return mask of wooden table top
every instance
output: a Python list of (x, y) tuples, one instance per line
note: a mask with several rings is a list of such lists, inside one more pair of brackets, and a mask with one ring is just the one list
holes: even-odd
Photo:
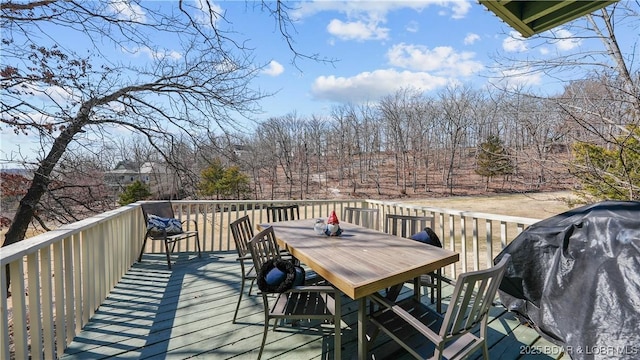
[(290, 221), (262, 224), (258, 227), (263, 229), (267, 226), (273, 226), (276, 237), (282, 247), (287, 249), (297, 258), (354, 300), (402, 282), (410, 280), (420, 275), (428, 273), (458, 261), (460, 257), (458, 253), (419, 242), (344, 222), (339, 223), (343, 233), (339, 238), (316, 234), (313, 228), (316, 219)]

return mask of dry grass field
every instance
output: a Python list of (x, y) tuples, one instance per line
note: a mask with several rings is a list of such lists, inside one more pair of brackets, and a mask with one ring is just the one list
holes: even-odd
[(405, 199), (402, 202), (419, 205), (460, 210), (481, 212), (495, 214), (526, 217), (538, 219), (543, 219), (579, 206), (577, 205), (569, 205), (568, 200), (575, 199), (570, 191), (562, 191), (560, 192), (526, 193), (483, 196), (461, 196), (445, 198)]

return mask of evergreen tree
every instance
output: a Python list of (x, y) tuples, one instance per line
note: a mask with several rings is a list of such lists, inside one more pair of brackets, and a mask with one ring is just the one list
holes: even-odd
[(504, 176), (513, 174), (514, 170), (514, 166), (509, 153), (500, 137), (494, 134), (492, 134), (487, 137), (486, 141), (481, 144), (478, 153), (477, 163), (475, 171), (478, 174), (486, 178), (486, 190), (491, 179), (496, 176), (500, 175)]
[(224, 175), (225, 169), (220, 159), (214, 159), (212, 163), (206, 168), (201, 172), (201, 178), (200, 182), (198, 186), (201, 194), (205, 196), (215, 196), (218, 200), (222, 194), (220, 187), (220, 182)]
[(151, 193), (148, 186), (140, 181), (141, 180), (136, 180), (125, 188), (124, 192), (120, 194), (118, 204), (122, 206), (138, 201), (146, 199), (151, 196)]
[(616, 142), (607, 147), (586, 143), (577, 143), (572, 147), (575, 158), (571, 171), (576, 175), (581, 184), (581, 189), (575, 192), (586, 202), (591, 202), (599, 200), (640, 200), (640, 126), (628, 126), (629, 133), (616, 137)]
[(242, 199), (247, 198), (250, 193), (249, 182), (249, 177), (243, 174), (237, 166), (232, 166), (228, 168), (224, 167), (219, 159), (215, 159), (211, 165), (202, 171), (201, 175), (201, 180), (199, 184), (200, 193), (205, 196), (214, 196), (218, 199), (225, 199), (229, 198)]
[(237, 166), (233, 166), (227, 169), (226, 169), (222, 178), (219, 183), (219, 188), (223, 194), (232, 198), (239, 199), (243, 199), (247, 198), (250, 193), (249, 182), (249, 177), (243, 174)]

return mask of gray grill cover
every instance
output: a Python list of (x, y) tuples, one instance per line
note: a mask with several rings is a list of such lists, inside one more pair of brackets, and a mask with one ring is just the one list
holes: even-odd
[(567, 353), (574, 359), (640, 359), (640, 202), (607, 201), (572, 210), (543, 220), (529, 227), (514, 239), (495, 259), (496, 264), (505, 253), (511, 254), (512, 258), (498, 293), (504, 306), (526, 320), (546, 339), (564, 347)]

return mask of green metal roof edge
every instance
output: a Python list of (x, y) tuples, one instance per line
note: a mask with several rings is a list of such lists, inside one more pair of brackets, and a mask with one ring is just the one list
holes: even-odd
[[(564, 3), (563, 7), (555, 11), (550, 11), (549, 7), (543, 8), (532, 13), (515, 15), (511, 10), (506, 7), (507, 4), (516, 2), (508, 0), (477, 0), (483, 5), (511, 27), (520, 33), (523, 37), (527, 38), (531, 36), (548, 30), (605, 7), (619, 1), (619, 0), (576, 1), (559, 1), (555, 2), (545, 1), (545, 3), (556, 3), (555, 7), (559, 7), (559, 4)], [(518, 16), (525, 16), (529, 19), (535, 19), (530, 23), (526, 23)], [(537, 4), (534, 0), (529, 4)], [(542, 15), (545, 11), (547, 13)]]

